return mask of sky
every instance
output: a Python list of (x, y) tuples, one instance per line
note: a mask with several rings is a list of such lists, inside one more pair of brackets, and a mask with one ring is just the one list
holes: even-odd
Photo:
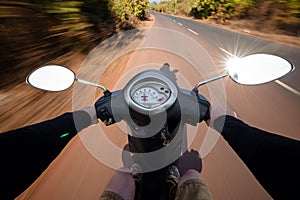
[(151, 3), (155, 1), (158, 3), (163, 0), (149, 0), (150, 4)]

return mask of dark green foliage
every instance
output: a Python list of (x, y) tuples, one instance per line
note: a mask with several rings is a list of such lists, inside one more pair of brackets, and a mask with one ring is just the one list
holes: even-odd
[(149, 3), (148, 0), (116, 0), (112, 1), (112, 10), (122, 21), (126, 21), (127, 20), (131, 17), (137, 17), (138, 19), (142, 19), (142, 20), (146, 18), (146, 13), (148, 6)]
[(219, 20), (224, 20), (229, 19), (233, 16), (235, 4), (234, 0), (198, 0), (192, 8), (190, 14), (196, 18), (204, 19), (211, 18), (215, 18)]
[[(141, 19), (145, 18), (148, 1), (128, 0), (29, 0), (22, 0), (12, 1), (4, 0), (0, 2), (0, 51), (1, 55), (0, 68), (1, 72), (0, 77), (1, 80), (0, 87), (4, 87), (15, 80), (24, 81), (26, 74), (34, 68), (49, 62), (55, 58), (74, 51), (86, 53), (102, 41), (121, 29), (128, 28), (129, 23), (123, 19), (121, 12), (115, 12), (115, 8), (116, 2), (126, 6), (125, 14), (128, 16), (133, 15)], [(130, 23), (130, 28), (134, 25)]]
[(192, 16), (196, 18), (203, 19), (211, 18), (223, 21), (224, 20), (235, 18), (242, 18), (247, 17), (254, 14), (253, 11), (256, 8), (262, 7), (262, 4), (266, 6), (264, 7), (273, 6), (269, 8), (271, 9), (275, 6), (276, 7), (281, 7), (280, 16), (288, 18), (298, 19), (299, 21), (300, 15), (300, 0), (172, 0), (170, 1), (163, 1), (156, 5), (152, 4), (151, 8), (159, 12), (173, 13), (178, 14), (184, 15), (188, 15)]

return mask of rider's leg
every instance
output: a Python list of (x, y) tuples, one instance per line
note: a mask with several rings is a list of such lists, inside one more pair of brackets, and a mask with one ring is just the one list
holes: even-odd
[(180, 179), (178, 183), (178, 187), (180, 187), (184, 182), (188, 180), (197, 179), (201, 180), (203, 179), (200, 173), (197, 171), (193, 169), (189, 169), (191, 170), (187, 170)]
[(178, 183), (178, 187), (175, 200), (184, 199), (212, 199), (212, 197), (199, 172), (193, 169), (189, 169), (191, 170), (186, 171), (182, 177), (180, 179)]
[(135, 191), (135, 183), (134, 181), (131, 173), (118, 170), (115, 173), (112, 177), (100, 199), (101, 200), (114, 199), (118, 200), (119, 199), (130, 200), (134, 199)]

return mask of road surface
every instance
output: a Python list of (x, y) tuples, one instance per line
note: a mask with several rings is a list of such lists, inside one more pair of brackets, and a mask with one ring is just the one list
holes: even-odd
[[(300, 129), (298, 117), (300, 106), (300, 71), (297, 66), (300, 66), (300, 49), (298, 48), (262, 39), (248, 35), (243, 35), (205, 24), (200, 23), (186, 19), (167, 15), (162, 15), (156, 14), (156, 20), (154, 26), (161, 27), (168, 27), (188, 35), (204, 47), (217, 65), (222, 64), (222, 57), (227, 55), (220, 48), (224, 49), (236, 55), (245, 55), (257, 53), (268, 53), (280, 56), (289, 60), (295, 67), (294, 71), (276, 82), (269, 83), (269, 84), (251, 87), (238, 85), (231, 81), (227, 81), (226, 85), (227, 101), (238, 114), (241, 118), (249, 123), (254, 125), (276, 133), (280, 133), (300, 140)], [(199, 67), (204, 67), (199, 58)], [(190, 47), (181, 47), (185, 49)]]
[[(151, 63), (157, 67), (166, 62), (174, 69), (179, 69), (179, 74), (184, 77), (177, 81), (192, 85), (204, 79), (217, 75), (222, 71), (224, 59), (227, 55), (221, 48), (234, 54), (243, 55), (262, 52), (275, 54), (288, 59), (295, 65), (295, 71), (276, 82), (252, 87), (238, 85), (227, 79), (218, 81), (199, 91), (204, 94), (216, 104), (224, 104), (232, 107), (238, 114), (241, 119), (252, 125), (268, 131), (299, 139), (300, 125), (299, 127), (298, 113), (300, 109), (300, 97), (297, 93), (300, 89), (299, 71), (297, 67), (300, 63), (300, 49), (246, 35), (242, 35), (193, 21), (172, 16), (152, 13), (155, 18), (152, 30), (148, 30), (132, 37), (127, 37), (127, 44), (120, 43), (116, 45), (131, 45), (138, 50), (121, 54), (129, 59), (119, 58), (111, 65), (118, 65), (109, 68), (102, 80), (106, 83), (110, 83), (112, 88), (122, 87), (122, 82), (116, 82), (119, 76), (126, 73), (123, 83), (130, 77), (129, 71), (133, 69), (139, 70), (147, 64)], [(97, 160), (85, 147), (79, 137), (76, 137), (53, 163), (49, 167), (45, 172), (20, 198), (43, 199), (97, 199), (109, 180), (113, 170)], [(223, 139), (213, 132), (208, 136), (206, 127), (201, 125), (200, 130), (193, 143), (192, 147), (203, 152), (203, 175), (214, 198), (215, 199), (270, 199), (270, 197)], [(121, 137), (116, 134), (118, 128), (114, 126), (106, 133), (116, 146), (121, 148), (126, 142), (126, 136)], [(92, 56), (82, 66), (104, 62), (99, 57), (96, 63)], [(89, 130), (84, 131), (81, 135), (88, 135), (89, 131), (93, 132), (93, 127)], [(106, 53), (111, 55), (114, 51), (108, 48)], [(79, 74), (85, 75), (84, 70), (81, 66)], [(67, 101), (63, 101), (65, 106), (70, 99), (69, 95)], [(222, 100), (217, 100), (220, 94)], [(64, 97), (60, 97), (61, 102)]]

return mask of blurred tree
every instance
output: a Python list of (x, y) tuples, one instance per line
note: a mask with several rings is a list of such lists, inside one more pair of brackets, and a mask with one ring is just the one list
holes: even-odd
[(123, 21), (129, 20), (129, 18), (135, 17), (142, 20), (146, 19), (146, 12), (148, 8), (149, 4), (148, 0), (114, 0), (112, 3), (112, 9), (117, 16), (121, 18), (122, 22)]
[(196, 18), (205, 19), (210, 18), (214, 18), (220, 20), (225, 20), (229, 19), (233, 15), (235, 4), (234, 0), (197, 0), (195, 4), (192, 8), (190, 14)]
[[(177, 0), (176, 7), (176, 14), (190, 16), (201, 19), (211, 19), (223, 22), (232, 19), (238, 20), (243, 19), (252, 21), (253, 25), (257, 28), (257, 26), (263, 27), (267, 30), (272, 32), (280, 30), (284, 31), (286, 34), (290, 34), (298, 36), (300, 35), (300, 0)], [(162, 1), (156, 5), (152, 4), (151, 8), (159, 12), (174, 13), (174, 6), (175, 0), (170, 0), (168, 1)]]
[[(0, 85), (1, 88), (8, 86), (13, 82), (23, 82), (26, 76), (32, 69), (51, 61), (53, 59), (70, 52), (78, 51), (86, 53), (101, 41), (109, 37), (117, 31), (124, 28), (132, 27), (134, 24), (129, 24), (126, 20), (126, 15), (134, 15), (139, 19), (145, 18), (148, 1), (144, 0), (67, 0), (22, 0), (10, 1), (2, 0), (0, 3), (0, 52), (2, 57), (0, 63), (1, 72), (0, 77), (1, 80)], [(131, 11), (127, 6), (125, 10), (120, 10), (117, 12), (111, 10), (116, 6), (126, 5), (131, 3)]]

